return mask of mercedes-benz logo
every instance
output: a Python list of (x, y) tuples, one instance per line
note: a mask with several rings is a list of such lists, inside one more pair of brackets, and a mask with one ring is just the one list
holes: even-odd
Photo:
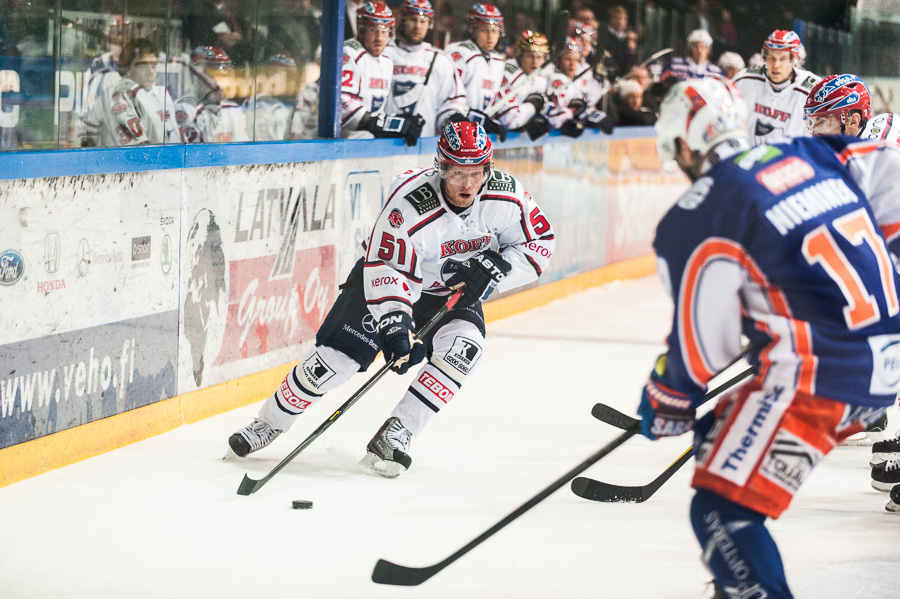
[(77, 266), (80, 277), (85, 277), (91, 263), (91, 249), (89, 244), (86, 239), (82, 238), (79, 243), (77, 258)]
[(362, 320), (362, 325), (365, 331), (373, 335), (376, 332), (377, 324), (373, 315), (368, 313)]

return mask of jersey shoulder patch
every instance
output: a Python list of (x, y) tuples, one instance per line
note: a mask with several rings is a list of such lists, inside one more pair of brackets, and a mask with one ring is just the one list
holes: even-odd
[(345, 41), (343, 47), (345, 56), (347, 55), (354, 60), (358, 60), (361, 54), (365, 53), (365, 49), (359, 40), (355, 39), (350, 39)]
[(518, 66), (510, 62), (506, 62), (505, 65), (505, 72), (512, 74), (513, 74), (520, 70)]
[(403, 196), (415, 209), (419, 215), (423, 215), (440, 207), (440, 202), (437, 194), (434, 188), (428, 183), (424, 183), (407, 194)]
[(463, 42), (458, 42), (457, 47), (467, 50), (474, 53), (479, 52), (480, 54), (480, 51), (474, 43), (470, 41), (461, 41)]
[(806, 78), (801, 82), (800, 87), (802, 88), (811, 90), (820, 80), (818, 76), (810, 74), (806, 76)]
[(495, 170), (494, 169), (492, 178), (488, 182), (486, 186), (486, 191), (493, 192), (501, 192), (513, 194), (516, 192), (516, 182), (515, 178), (501, 171)]
[(765, 64), (762, 65), (750, 66), (746, 68), (746, 73), (749, 74), (765, 76), (766, 73), (765, 68)]

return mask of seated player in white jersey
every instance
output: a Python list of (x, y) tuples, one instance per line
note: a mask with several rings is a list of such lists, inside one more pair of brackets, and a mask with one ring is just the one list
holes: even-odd
[(776, 30), (765, 40), (762, 51), (763, 65), (750, 66), (733, 77), (734, 84), (744, 98), (748, 113), (748, 129), (752, 141), (757, 144), (783, 136), (806, 136), (803, 115), (803, 108), (810, 90), (820, 81), (819, 77), (799, 66), (800, 38), (794, 31)]
[(552, 129), (543, 112), (549, 100), (547, 93), (549, 82), (542, 69), (549, 54), (549, 42), (544, 34), (530, 30), (524, 30), (514, 44), (515, 58), (506, 61), (504, 75), (501, 87), (501, 101), (507, 104), (497, 111), (496, 117), (510, 130), (524, 130), (532, 141), (547, 134)]
[(577, 138), (582, 134), (585, 128), (598, 129), (608, 134), (614, 130), (614, 120), (597, 107), (608, 88), (594, 77), (592, 72), (583, 68), (583, 47), (576, 40), (567, 37), (556, 60), (556, 69), (549, 77), (550, 106), (547, 117), (552, 127), (559, 130), (565, 136)]
[(399, 11), (397, 36), (384, 51), (393, 63), (393, 77), (387, 109), (387, 113), (418, 114), (424, 119), (423, 133), (428, 136), (439, 135), (443, 124), (453, 115), (466, 115), (468, 110), (465, 90), (453, 64), (446, 54), (425, 41), (433, 24), (434, 11), (429, 0), (402, 0)]
[(474, 4), (467, 15), (467, 28), (469, 39), (449, 44), (445, 50), (453, 62), (465, 89), (467, 103), (469, 107), (468, 120), (480, 123), (488, 134), (495, 134), (500, 141), (504, 141), (507, 133), (506, 126), (488, 114), (495, 102), (499, 101), (505, 66), (504, 57), (496, 51), (500, 39), (505, 33), (503, 16), (495, 5), (487, 4)]
[[(380, 350), (397, 373), (404, 374), (414, 365), (425, 361), (399, 403), (368, 444), (361, 466), (368, 471), (391, 478), (411, 467), (410, 438), (420, 435), (431, 419), (457, 396), (464, 382), (480, 363), (484, 350), (485, 325), (481, 302), (496, 288), (501, 293), (535, 281), (547, 266), (554, 248), (554, 235), (548, 220), (517, 178), (493, 169), (491, 141), (479, 124), (464, 121), (447, 123), (441, 132), (434, 167), (409, 170), (395, 179), (384, 207), (368, 239), (362, 243), (361, 256), (317, 333), (315, 347), (290, 373), (261, 407), (258, 418), (229, 438), (229, 446), (241, 458), (268, 445), (324, 394), (370, 366)], [(464, 284), (464, 296), (424, 337), (424, 342), (413, 342), (412, 333), (444, 305), (450, 294)]]
[[(715, 577), (718, 598), (792, 599), (782, 560), (765, 520), (780, 517), (817, 464), (841, 441), (872, 423), (895, 401), (900, 387), (900, 298), (887, 244), (877, 227), (878, 215), (894, 210), (900, 185), (889, 173), (900, 168), (900, 148), (841, 136), (799, 137), (751, 147), (743, 101), (729, 81), (709, 78), (678, 83), (664, 98), (656, 128), (660, 160), (675, 162), (694, 184), (659, 222), (654, 241), (659, 273), (675, 305), (667, 352), (658, 358), (640, 399), (641, 432), (650, 439), (680, 435), (693, 430), (696, 456), (690, 519), (702, 550), (702, 560)], [(723, 395), (711, 412), (695, 419), (710, 380), (743, 352), (742, 337), (749, 339), (748, 361), (757, 367), (752, 380)]]
[(366, 2), (357, 10), (357, 38), (345, 40), (343, 50), (343, 67), (341, 85), (341, 136), (348, 139), (402, 138), (408, 146), (416, 145), (425, 121), (417, 114), (385, 114), (385, 108), (390, 94), (394, 62), (384, 53), (393, 35), (395, 20), (391, 10), (384, 2)]

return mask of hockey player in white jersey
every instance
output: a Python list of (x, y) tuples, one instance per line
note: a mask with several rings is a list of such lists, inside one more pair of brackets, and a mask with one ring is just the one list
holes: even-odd
[(817, 75), (798, 67), (800, 40), (794, 31), (776, 30), (765, 41), (762, 51), (764, 65), (757, 67), (750, 66), (734, 77), (734, 84), (745, 100), (748, 112), (748, 129), (752, 140), (756, 143), (782, 136), (802, 136), (806, 134), (803, 116), (803, 108), (810, 91), (820, 80)]
[(494, 102), (499, 100), (505, 67), (504, 57), (495, 51), (500, 38), (504, 33), (504, 19), (498, 8), (490, 4), (475, 4), (469, 11), (467, 19), (468, 34), (470, 39), (449, 44), (445, 50), (452, 60), (465, 88), (469, 121), (481, 123), (488, 134), (496, 134), (501, 142), (505, 140), (507, 129), (502, 123), (487, 114)]
[(403, 0), (399, 10), (397, 35), (384, 52), (393, 62), (393, 76), (387, 110), (388, 114), (419, 114), (424, 120), (423, 133), (430, 136), (439, 134), (442, 126), (452, 114), (467, 114), (465, 90), (457, 72), (448, 56), (425, 41), (433, 22), (434, 10), (428, 0)]
[(530, 30), (524, 30), (515, 43), (515, 57), (506, 62), (503, 80), (501, 86), (501, 101), (507, 104), (498, 110), (495, 117), (510, 130), (524, 130), (533, 141), (550, 132), (551, 127), (543, 112), (549, 101), (548, 95), (549, 79), (542, 68), (549, 54), (549, 42), (544, 34)]
[(385, 109), (391, 90), (393, 61), (384, 53), (393, 34), (395, 20), (391, 10), (384, 2), (366, 2), (357, 10), (357, 38), (344, 41), (343, 64), (341, 88), (341, 136), (350, 139), (385, 138), (403, 138), (407, 145), (416, 145), (425, 121), (419, 114), (386, 114)]
[(553, 129), (558, 129), (563, 135), (578, 138), (586, 128), (599, 129), (608, 134), (613, 130), (614, 122), (606, 113), (598, 109), (597, 105), (607, 91), (607, 83), (598, 81), (590, 70), (583, 68), (586, 64), (582, 59), (582, 45), (572, 38), (566, 38), (559, 56), (556, 61), (556, 70), (551, 74), (549, 83), (550, 107), (547, 117)]
[(245, 113), (241, 106), (227, 98), (214, 76), (227, 75), (233, 71), (233, 62), (223, 49), (213, 46), (203, 46), (195, 49), (190, 56), (190, 64), (184, 72), (186, 76), (181, 78), (184, 82), (183, 93), (177, 100), (177, 119), (185, 143), (221, 143), (250, 141), (250, 136)]
[[(380, 349), (401, 375), (420, 362), (425, 361), (396, 407), (368, 445), (361, 465), (367, 470), (391, 479), (411, 467), (410, 438), (420, 435), (431, 419), (456, 397), (483, 357), (485, 329), (481, 302), (495, 289), (501, 293), (535, 281), (549, 263), (554, 247), (554, 236), (550, 223), (518, 179), (493, 169), (491, 141), (479, 124), (464, 121), (447, 123), (442, 130), (434, 167), (409, 170), (395, 179), (384, 207), (361, 250), (362, 254), (317, 334), (315, 348), (288, 375), (260, 410), (258, 419), (228, 438), (231, 449), (240, 457), (264, 448), (327, 392), (370, 366)], [(420, 342), (411, 342), (416, 323), (424, 323), (446, 303), (449, 295), (464, 284), (463, 296)]]
[(165, 88), (157, 83), (158, 54), (155, 47), (149, 40), (141, 38), (126, 44), (121, 51), (119, 59), (119, 68), (123, 76), (116, 84), (99, 91), (98, 97), (83, 118), (84, 130), (81, 146), (120, 146), (145, 144), (180, 143), (181, 139), (174, 114), (174, 102)]

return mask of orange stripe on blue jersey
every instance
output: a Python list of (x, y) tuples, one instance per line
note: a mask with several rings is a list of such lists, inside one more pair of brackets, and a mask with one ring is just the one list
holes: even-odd
[(852, 158), (866, 155), (872, 152), (885, 147), (892, 147), (885, 142), (875, 141), (858, 143), (849, 146), (836, 156), (844, 165)]

